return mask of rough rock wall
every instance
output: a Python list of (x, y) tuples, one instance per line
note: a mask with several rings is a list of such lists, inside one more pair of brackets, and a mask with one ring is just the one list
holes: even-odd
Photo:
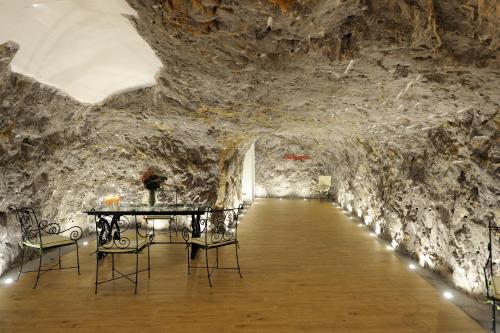
[[(265, 135), (256, 141), (255, 146), (256, 164), (255, 168), (256, 174), (256, 195), (259, 197), (307, 197), (314, 196), (314, 186), (317, 184), (319, 175), (331, 175), (332, 173), (328, 165), (331, 154), (326, 152), (326, 150), (318, 149), (319, 143), (313, 140), (315, 139), (294, 137), (289, 134)], [(301, 159), (304, 155), (308, 159)]]
[(227, 137), (224, 147), (226, 147), (220, 151), (218, 169), (219, 182), (218, 186), (217, 197), (215, 204), (216, 207), (237, 207), (242, 201), (241, 185), (243, 168), (243, 162), (248, 143), (240, 141), (241, 139), (231, 137)]
[[(400, 26), (400, 32), (410, 32), (411, 39), (405, 41), (415, 48), (425, 47), (436, 52), (441, 52), (461, 63), (474, 64), (480, 66), (484, 66), (491, 63), (499, 64), (500, 38), (500, 3), (496, 0), (458, 0), (446, 1), (424, 0), (409, 1), (395, 0), (365, 0), (364, 2), (370, 12), (384, 19), (383, 25), (396, 32), (390, 27), (396, 25)], [(401, 38), (406, 34), (400, 33)]]
[[(176, 21), (181, 26), (197, 31), (206, 33), (218, 31), (246, 32), (254, 30), (259, 38), (265, 37), (258, 31), (263, 29), (268, 16), (273, 16), (276, 20), (276, 31), (280, 34), (281, 46), (309, 53), (318, 52), (333, 60), (351, 57), (355, 54), (364, 40), (377, 41), (419, 49), (427, 49), (445, 56), (446, 61), (453, 60), (457, 62), (485, 66), (492, 63), (499, 64), (500, 38), (500, 3), (496, 0), (453, 0), (449, 1), (421, 0), (410, 1), (400, 0), (320, 0), (308, 1), (286, 0), (269, 0), (274, 6), (252, 13), (254, 23), (249, 26), (249, 22), (240, 16), (251, 14), (245, 10), (256, 6), (247, 1), (240, 1), (241, 12), (236, 12), (233, 4), (218, 0), (203, 1), (197, 0), (166, 0), (159, 2), (158, 10), (163, 12), (162, 18)], [(304, 24), (309, 21), (314, 22), (313, 25)]]
[(101, 204), (104, 196), (111, 194), (120, 194), (123, 202), (147, 202), (147, 193), (140, 180), (141, 171), (150, 166), (157, 166), (167, 177), (167, 186), (176, 186), (183, 200), (221, 206), (233, 205), (239, 194), (233, 187), (241, 183), (241, 167), (233, 165), (242, 161), (238, 148), (239, 142), (226, 146), (226, 133), (220, 130), (214, 131), (207, 124), (177, 118), (174, 114), (149, 111), (146, 104), (130, 102), (135, 94), (148, 95), (148, 90), (114, 97), (104, 105), (82, 105), (56, 90), (41, 85), (33, 80), (11, 72), (8, 65), (18, 48), (14, 43), (8, 43), (0, 46), (0, 160), (0, 276), (18, 256), (19, 227), (13, 215), (8, 213), (7, 208), (10, 204), (39, 207), (41, 214), (65, 227), (76, 224), (87, 230), (90, 221), (81, 211)]
[(339, 144), (334, 161), (335, 177), (335, 187), (340, 203), (364, 219), (366, 223), (401, 250), (416, 258), (421, 264), (439, 272), (465, 291), (480, 294), (484, 289), (482, 268), (487, 258), (487, 224), (495, 220), (495, 211), (499, 209), (500, 177), (500, 112), (484, 114), (472, 108), (448, 119), (440, 125), (415, 131), (410, 130), (396, 139), (366, 138), (351, 139)]
[[(320, 174), (331, 174), (341, 180), (337, 187), (346, 204), (362, 202), (394, 229), (404, 231), (405, 220), (395, 217), (392, 206), (403, 198), (416, 197), (421, 207), (428, 207), (435, 201), (457, 214), (446, 194), (439, 191), (454, 180), (433, 179), (433, 174), (450, 176), (438, 166), (460, 159), (453, 147), (455, 140), (465, 140), (466, 134), (429, 135), (448, 113), (471, 106), (483, 112), (499, 108), (498, 88), (498, 4), (495, 0), (407, 1), (312, 0), (230, 1), (208, 0), (127, 0), (139, 15), (130, 18), (139, 33), (154, 49), (164, 66), (157, 77), (157, 86), (113, 96), (100, 105), (80, 105), (60, 92), (43, 87), (29, 79), (9, 73), (8, 65), (16, 47), (2, 47), (0, 53), (0, 191), (0, 254), (12, 260), (17, 250), (15, 224), (2, 214), (9, 203), (36, 204), (43, 207), (44, 215), (63, 222), (72, 219), (84, 226), (86, 219), (79, 213), (86, 204), (97, 203), (103, 195), (122, 191), (124, 201), (145, 199), (146, 194), (137, 178), (142, 168), (157, 165), (188, 198), (218, 205), (234, 205), (239, 195), (241, 150), (261, 134), (263, 139), (262, 151), (257, 151), (257, 177), (269, 195), (305, 195)], [(470, 281), (481, 279), (478, 262), (466, 266), (446, 253), (466, 251), (462, 239), (477, 236), (476, 223), (454, 244), (445, 247), (443, 235), (451, 234), (449, 225), (426, 213), (422, 220), (426, 227), (415, 225), (414, 248), (429, 257), (444, 258), (455, 274), (465, 274)], [(470, 207), (487, 207), (482, 195), (493, 182), (482, 173), (489, 165), (471, 160), (473, 173), (464, 169), (464, 178), (482, 181), (477, 191), (471, 187)], [(283, 161), (284, 153), (311, 156), (309, 161)], [(416, 176), (393, 170), (399, 164), (404, 171), (408, 162)], [(421, 177), (432, 182), (417, 186), (413, 195), (413, 185)], [(367, 183), (349, 182), (349, 176), (364, 177)], [(431, 243), (434, 238), (445, 250), (438, 253)], [(269, 15), (274, 21), (271, 32), (265, 29)], [(475, 138), (471, 144), (489, 142), (489, 138)], [(439, 150), (430, 143), (444, 141)], [(478, 245), (477, 250), (484, 254), (485, 248)], [(487, 66), (480, 70), (472, 65)], [(456, 283), (467, 288), (465, 281)]]

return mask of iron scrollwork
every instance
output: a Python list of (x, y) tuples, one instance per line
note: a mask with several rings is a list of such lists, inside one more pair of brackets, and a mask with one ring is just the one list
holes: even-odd
[(122, 234), (130, 228), (130, 222), (127, 217), (116, 214), (117, 215), (112, 215), (110, 222), (105, 216), (97, 216), (96, 224), (96, 228), (98, 245), (106, 249), (117, 248), (123, 249), (129, 247), (132, 241), (127, 237)]
[(13, 205), (9, 205), (9, 210), (14, 211), (17, 219), (20, 224), (22, 237), (22, 242), (37, 243), (41, 242), (41, 238), (40, 231), (38, 224), (36, 220), (36, 216), (34, 210), (31, 208), (26, 208), (20, 209)]
[(193, 238), (197, 238), (201, 236), (205, 231), (207, 227), (208, 223), (208, 216), (205, 215), (203, 218), (200, 216), (196, 215), (192, 215), (191, 220), (191, 226), (189, 227), (185, 226), (182, 230), (182, 236), (185, 241), (188, 242)]
[(210, 209), (207, 211), (207, 215), (199, 220), (199, 223), (193, 224), (192, 222), (191, 229), (185, 227), (182, 232), (183, 237), (186, 242), (190, 241), (191, 237), (201, 237), (205, 238), (205, 243), (212, 243), (236, 241), (238, 221), (238, 217), (243, 207), (241, 204), (238, 208), (216, 210)]
[(76, 226), (73, 226), (69, 228), (62, 230), (60, 225), (56, 223), (52, 222), (48, 222), (47, 220), (43, 220), (39, 222), (39, 227), (41, 231), (46, 233), (49, 234), (58, 235), (69, 231), (69, 238), (72, 240), (76, 241), (80, 239), (82, 237), (83, 231), (80, 227)]
[(214, 243), (221, 242), (225, 242), (236, 241), (236, 238), (239, 212), (242, 209), (238, 208), (237, 209), (215, 210), (211, 212), (210, 220), (211, 224), (210, 242)]
[(13, 205), (9, 205), (9, 209), (15, 212), (19, 223), (20, 223), (22, 235), (22, 241), (29, 243), (42, 243), (42, 233), (49, 235), (58, 235), (70, 231), (69, 237), (71, 240), (76, 241), (80, 239), (83, 234), (83, 230), (77, 226), (73, 226), (67, 229), (61, 230), (61, 226), (57, 223), (44, 220), (39, 221), (33, 208), (22, 208), (20, 209)]
[(162, 204), (177, 204), (178, 202), (178, 195), (176, 190), (162, 190), (162, 189), (158, 191), (157, 196), (158, 202)]
[[(147, 239), (149, 243), (152, 243), (154, 239), (154, 235), (155, 236), (153, 228), (151, 228), (151, 227), (147, 220), (146, 219), (143, 223), (139, 222), (137, 222), (137, 234), (142, 238)], [(145, 230), (145, 232), (142, 232), (142, 230)]]

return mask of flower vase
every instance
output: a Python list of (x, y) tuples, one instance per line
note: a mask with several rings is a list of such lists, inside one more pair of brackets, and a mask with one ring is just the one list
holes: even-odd
[(151, 206), (151, 207), (155, 205), (156, 200), (156, 196), (155, 191), (156, 190), (153, 189), (149, 190), (149, 206)]

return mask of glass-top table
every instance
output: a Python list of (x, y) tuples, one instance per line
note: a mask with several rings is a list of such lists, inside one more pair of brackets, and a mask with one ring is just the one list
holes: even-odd
[(101, 206), (84, 211), (87, 215), (147, 215), (151, 216), (158, 215), (196, 215), (203, 214), (207, 211), (207, 207), (198, 204), (190, 203), (186, 203), (182, 204), (157, 204), (153, 206), (138, 204), (128, 204), (116, 206)]
[[(121, 216), (160, 216), (164, 215), (175, 216), (181, 215), (184, 216), (191, 216), (192, 237), (196, 238), (201, 236), (201, 229), (200, 222), (201, 216), (207, 212), (208, 208), (202, 205), (193, 203), (183, 203), (181, 204), (157, 204), (153, 206), (138, 204), (125, 204), (117, 206), (101, 206), (84, 211), (85, 214), (95, 217), (96, 221), (103, 216), (108, 216), (113, 217), (108, 226), (111, 230)], [(192, 244), (191, 258), (194, 259), (198, 248), (195, 244)], [(153, 244), (161, 244), (161, 242), (153, 242)]]

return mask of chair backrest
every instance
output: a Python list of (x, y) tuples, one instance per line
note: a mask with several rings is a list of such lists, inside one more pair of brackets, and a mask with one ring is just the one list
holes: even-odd
[(487, 261), (483, 268), (484, 278), (485, 283), (486, 297), (490, 298), (493, 297), (493, 277), (492, 273), (493, 269), (493, 264), (491, 256), (489, 256)]
[(493, 279), (494, 275), (497, 270), (495, 262), (493, 259), (493, 253), (498, 253), (498, 249), (496, 248), (500, 243), (500, 227), (495, 224), (492, 224), (490, 220), (488, 227), (489, 234), (488, 253), (488, 259), (483, 268), (484, 280), (486, 285), (486, 289), (487, 297), (489, 298), (493, 297), (494, 293), (493, 288)]
[[(204, 216), (200, 220), (200, 231), (199, 229), (200, 238), (204, 240), (205, 244), (230, 241), (237, 241), (238, 223), (239, 216), (244, 206), (240, 204), (237, 208), (221, 209), (217, 209), (209, 208)], [(187, 242), (191, 237), (191, 230), (184, 228), (183, 233), (183, 237)]]
[(331, 185), (331, 176), (319, 176), (318, 181), (318, 185), (321, 187), (330, 187)]
[(157, 199), (158, 203), (167, 204), (177, 204), (178, 202), (178, 194), (176, 189), (171, 190), (159, 189), (157, 195)]
[(95, 226), (97, 245), (98, 249), (112, 250), (127, 249), (138, 249), (142, 240), (151, 240), (152, 236), (152, 232), (148, 225), (147, 221), (142, 223), (138, 221), (137, 216), (132, 217), (115, 215), (108, 216), (100, 215), (95, 215)]
[(22, 243), (41, 243), (41, 227), (35, 212), (33, 208), (18, 208), (14, 205), (10, 205), (8, 208), (15, 213), (17, 219), (21, 227)]

